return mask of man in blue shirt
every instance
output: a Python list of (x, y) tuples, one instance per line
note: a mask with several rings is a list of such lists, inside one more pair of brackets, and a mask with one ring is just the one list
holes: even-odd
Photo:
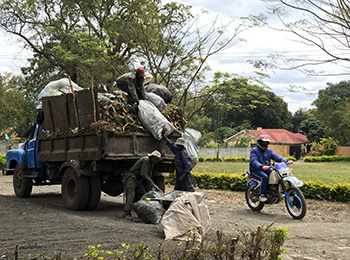
[(277, 162), (284, 162), (287, 160), (274, 153), (268, 146), (270, 142), (268, 135), (261, 135), (257, 141), (257, 145), (251, 150), (250, 155), (250, 171), (252, 175), (261, 181), (261, 195), (259, 199), (262, 203), (267, 201), (266, 194), (269, 176), (272, 171), (271, 167), (265, 167), (271, 165), (271, 159)]
[(185, 146), (187, 141), (181, 137), (176, 140), (175, 144), (165, 136), (167, 140), (167, 144), (169, 148), (175, 155), (175, 163), (176, 175), (175, 190), (189, 191), (193, 192), (195, 191), (193, 174), (192, 176), (191, 172), (192, 168), (190, 155), (189, 156)]

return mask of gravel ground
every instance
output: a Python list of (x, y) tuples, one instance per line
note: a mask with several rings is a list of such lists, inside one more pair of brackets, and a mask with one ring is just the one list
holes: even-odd
[[(144, 224), (141, 220), (129, 221), (121, 219), (123, 204), (122, 197), (111, 197), (103, 193), (100, 204), (96, 210), (89, 212), (82, 211), (78, 212), (67, 210), (63, 205), (60, 193), (60, 186), (50, 186), (34, 187), (32, 195), (29, 199), (20, 199), (15, 197), (12, 186), (12, 176), (0, 175), (0, 202), (1, 212), (0, 240), (2, 244), (0, 248), (0, 254), (8, 253), (18, 244), (19, 255), (30, 257), (39, 254), (51, 257), (59, 253), (71, 257), (82, 257), (89, 245), (101, 245), (103, 250), (120, 250), (122, 242), (137, 245), (143, 242), (153, 248), (157, 247), (161, 243), (167, 246), (177, 245), (178, 241), (165, 241), (163, 231), (160, 225)], [(290, 217), (283, 203), (267, 206), (260, 212), (252, 212), (245, 203), (244, 193), (209, 190), (198, 190), (210, 194), (206, 200), (211, 216), (211, 229), (206, 235), (205, 240), (215, 240), (217, 230), (221, 230), (225, 233), (229, 233), (237, 228), (241, 230), (254, 230), (258, 227), (266, 227), (271, 224), (277, 227), (288, 227), (290, 233), (284, 245), (288, 252), (282, 256), (282, 260), (298, 259), (309, 260), (313, 259), (321, 260), (325, 259), (332, 260), (349, 259), (350, 251), (350, 222), (349, 217), (350, 205), (330, 202), (307, 200), (308, 211), (305, 218), (301, 220), (295, 220)], [(171, 191), (172, 187), (168, 186), (166, 190)]]

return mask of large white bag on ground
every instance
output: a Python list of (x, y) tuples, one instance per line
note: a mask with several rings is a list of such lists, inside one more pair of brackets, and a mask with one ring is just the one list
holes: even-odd
[(162, 98), (156, 94), (154, 93), (146, 93), (147, 99), (157, 107), (160, 112), (166, 104)]
[(161, 140), (164, 134), (167, 136), (171, 134), (173, 132), (178, 130), (163, 116), (163, 115), (150, 101), (146, 100), (140, 100), (138, 106), (138, 115), (140, 120), (142, 124), (147, 130), (151, 132), (154, 137), (158, 140)]
[(159, 96), (167, 103), (171, 102), (173, 95), (165, 86), (152, 83), (150, 84), (148, 84), (145, 89), (146, 89), (146, 92), (151, 93), (157, 94)]
[(186, 141), (186, 146), (185, 146), (189, 156), (190, 156), (191, 160), (192, 168), (196, 167), (195, 166), (199, 161), (199, 151), (198, 146), (197, 146), (201, 137), (202, 136), (200, 132), (196, 130), (190, 128), (186, 128), (183, 133), (182, 136)]
[(205, 202), (205, 194), (197, 192), (192, 193), (185, 193), (179, 197), (176, 198), (171, 204), (169, 208), (165, 213), (161, 221), (165, 235), (165, 240), (181, 240), (190, 241), (194, 239), (200, 243), (203, 239), (205, 234), (210, 228), (211, 220), (208, 208)]

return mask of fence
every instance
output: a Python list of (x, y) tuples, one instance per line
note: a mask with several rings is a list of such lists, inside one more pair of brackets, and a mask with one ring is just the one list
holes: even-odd
[(199, 148), (199, 155), (200, 155), (205, 158), (208, 157), (216, 157), (217, 155), (221, 158), (224, 159), (224, 158), (232, 156), (237, 157), (245, 157), (249, 158), (251, 149), (251, 147), (231, 147), (229, 148)]

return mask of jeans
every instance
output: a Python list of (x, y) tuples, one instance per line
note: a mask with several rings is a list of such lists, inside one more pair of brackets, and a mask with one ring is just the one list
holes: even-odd
[(269, 176), (272, 171), (272, 169), (270, 169), (266, 171), (260, 170), (259, 169), (252, 172), (254, 177), (260, 180), (261, 180), (261, 185), (260, 192), (265, 195), (267, 191), (268, 180)]

